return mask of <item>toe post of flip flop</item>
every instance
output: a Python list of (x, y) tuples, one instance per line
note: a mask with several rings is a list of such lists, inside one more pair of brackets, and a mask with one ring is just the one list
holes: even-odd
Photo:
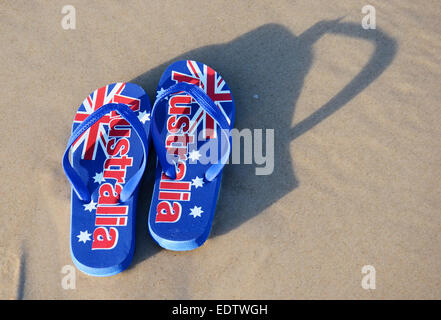
[(171, 64), (164, 72), (159, 82), (155, 104), (152, 109), (151, 122), (151, 132), (155, 149), (158, 157), (155, 175), (155, 183), (148, 220), (150, 234), (159, 245), (170, 250), (181, 251), (194, 249), (202, 245), (208, 237), (211, 229), (222, 176), (222, 170), (230, 155), (231, 143), (230, 131), (234, 121), (235, 109), (231, 91), (223, 78), (213, 69), (202, 63), (190, 60), (183, 60)]
[(96, 90), (86, 98), (79, 108), (74, 119), (72, 133), (63, 157), (63, 168), (72, 188), (71, 197), (71, 236), (70, 245), (72, 259), (77, 267), (86, 274), (97, 276), (109, 276), (120, 272), (129, 266), (134, 253), (136, 205), (138, 194), (138, 186), (146, 167), (149, 143), (150, 117), (151, 108), (149, 99), (143, 88), (131, 83), (114, 83)]

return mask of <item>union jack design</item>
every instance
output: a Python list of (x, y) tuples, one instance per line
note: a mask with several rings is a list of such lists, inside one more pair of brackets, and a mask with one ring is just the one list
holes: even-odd
[[(139, 111), (140, 100), (138, 99), (122, 95), (121, 93), (124, 89), (127, 83), (116, 83), (96, 90), (84, 100), (79, 110), (76, 114), (74, 119), (74, 123), (81, 123), (92, 113), (104, 105), (110, 103), (122, 103), (127, 104), (134, 112)], [(108, 138), (106, 126), (108, 127), (111, 120), (120, 117), (116, 112), (111, 112), (100, 119), (92, 126), (82, 134), (72, 146), (72, 153), (83, 144), (82, 154), (81, 158), (87, 160), (95, 160), (98, 145), (100, 145), (105, 154), (107, 155), (106, 146), (107, 146)], [(125, 120), (121, 120), (120, 126), (125, 124)]]
[[(203, 70), (201, 70), (195, 61), (187, 60), (187, 67), (190, 73), (191, 74), (186, 74), (175, 71), (172, 71), (172, 79), (178, 83), (181, 82), (185, 82), (197, 85), (209, 96), (222, 112), (230, 125), (231, 121), (221, 106), (223, 102), (232, 102), (232, 96), (230, 91), (223, 88), (226, 84), (223, 78), (213, 69), (205, 65), (203, 66)], [(204, 123), (204, 135), (205, 139), (216, 138), (216, 124), (213, 118), (204, 112), (200, 107), (191, 120), (190, 125), (189, 134), (193, 133), (201, 122), (202, 120)]]

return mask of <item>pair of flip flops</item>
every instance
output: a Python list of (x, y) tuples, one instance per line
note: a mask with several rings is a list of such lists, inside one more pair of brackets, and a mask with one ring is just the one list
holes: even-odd
[(155, 104), (151, 107), (149, 98), (142, 88), (132, 83), (114, 83), (96, 90), (85, 99), (75, 115), (72, 131), (63, 159), (63, 169), (72, 186), (71, 201), (71, 255), (76, 266), (85, 273), (97, 276), (109, 276), (120, 272), (129, 266), (133, 256), (135, 243), (135, 218), (139, 184), (146, 168), (150, 145), (152, 139), (157, 156), (154, 187), (149, 214), (148, 227), (150, 234), (159, 245), (167, 249), (180, 251), (196, 249), (205, 242), (210, 232), (221, 181), (223, 167), (229, 157), (231, 141), (229, 133), (234, 121), (234, 103), (229, 87), (220, 75), (210, 67), (200, 62), (186, 60), (172, 63), (162, 75), (157, 90)]

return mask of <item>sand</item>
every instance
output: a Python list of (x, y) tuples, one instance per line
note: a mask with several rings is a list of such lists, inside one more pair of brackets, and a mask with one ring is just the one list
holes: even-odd
[[(61, 25), (61, 2), (3, 1), (0, 5), (0, 41), (1, 138), (0, 297), (4, 299), (441, 299), (441, 164), (440, 160), (441, 140), (441, 70), (440, 1), (369, 1), (376, 9), (376, 30), (364, 30), (361, 25), (363, 1), (159, 1), (67, 1), (76, 8), (76, 30), (64, 30)], [(238, 129), (275, 129), (275, 158), (273, 174), (265, 176), (255, 176), (256, 164), (231, 164), (226, 167), (213, 230), (205, 245), (193, 251), (180, 253), (163, 250), (148, 236), (147, 219), (152, 180), (148, 173), (142, 183), (137, 215), (136, 252), (130, 269), (109, 278), (90, 277), (77, 270), (75, 289), (62, 289), (63, 267), (72, 264), (69, 249), (70, 188), (62, 170), (61, 161), (76, 109), (90, 92), (106, 84), (118, 81), (131, 81), (141, 85), (153, 98), (159, 77), (167, 65), (178, 59), (195, 59), (206, 63), (221, 73), (228, 82), (236, 102)], [(362, 287), (362, 268), (367, 264), (376, 269), (376, 289), (367, 290)]]

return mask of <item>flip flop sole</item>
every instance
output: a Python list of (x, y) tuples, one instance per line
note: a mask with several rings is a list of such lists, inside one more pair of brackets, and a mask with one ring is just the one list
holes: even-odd
[[(85, 203), (79, 199), (76, 193), (72, 190), (71, 201), (71, 256), (78, 269), (90, 275), (99, 276), (110, 276), (122, 271), (130, 265), (134, 251), (136, 202), (138, 191), (135, 191), (130, 199), (123, 203), (119, 203), (119, 195), (126, 182), (138, 171), (143, 160), (142, 143), (133, 131), (130, 125), (113, 110), (101, 118), (80, 136), (72, 146), (72, 165), (83, 180), (91, 194), (91, 202)], [(76, 113), (73, 125), (73, 131), (93, 112), (108, 103), (122, 103), (128, 106), (136, 113), (143, 124), (147, 137), (149, 130), (149, 116), (151, 109), (149, 98), (141, 87), (131, 83), (114, 83), (96, 90), (86, 98)]]
[[(204, 179), (205, 173), (211, 165), (209, 159), (213, 150), (220, 147), (220, 129), (214, 120), (188, 95), (184, 93), (177, 93), (166, 99), (159, 100), (156, 106), (158, 113), (152, 121), (160, 128), (165, 148), (179, 157), (178, 168), (179, 173), (175, 179), (171, 179), (164, 174), (159, 162), (156, 169), (155, 183), (149, 215), (149, 231), (151, 235), (158, 244), (166, 249), (180, 251), (195, 249), (203, 244), (209, 236), (216, 206), (222, 173), (210, 181)], [(160, 80), (157, 91), (158, 96), (167, 89), (180, 82), (185, 82), (200, 86), (222, 112), (232, 128), (234, 120), (234, 104), (230, 89), (222, 77), (213, 69), (203, 63), (188, 60), (174, 62), (165, 71)]]

